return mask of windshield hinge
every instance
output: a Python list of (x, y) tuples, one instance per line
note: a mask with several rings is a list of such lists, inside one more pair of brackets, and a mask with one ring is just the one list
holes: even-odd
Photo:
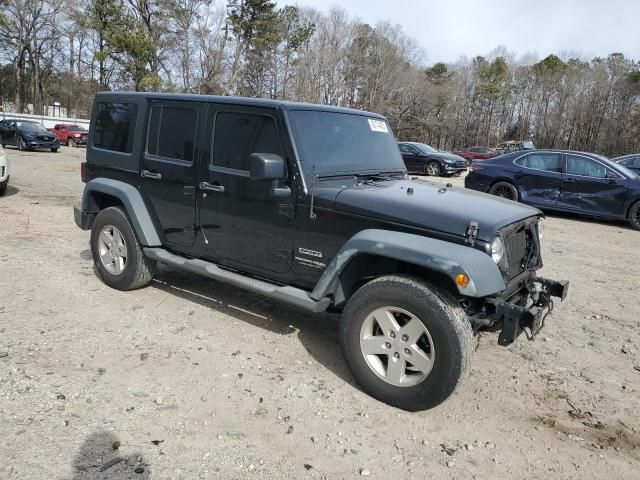
[(467, 228), (465, 235), (466, 239), (466, 243), (472, 246), (474, 245), (479, 233), (479, 226), (478, 222), (470, 222), (469, 226)]
[(313, 166), (312, 181), (310, 191), (310, 208), (309, 219), (314, 222), (317, 218), (317, 216), (314, 210), (314, 202), (315, 194), (314, 196), (315, 187), (318, 177), (317, 173), (316, 175), (315, 165)]

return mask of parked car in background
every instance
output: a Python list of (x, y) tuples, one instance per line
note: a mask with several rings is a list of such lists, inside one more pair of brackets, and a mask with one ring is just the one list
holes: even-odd
[(622, 165), (599, 155), (573, 151), (547, 150), (536, 150), (531, 152), (515, 152), (481, 162), (473, 162), (470, 173), (465, 179), (465, 186), (471, 189), (489, 193), (515, 201), (519, 201), (542, 209), (563, 211), (612, 220), (628, 220), (634, 228), (640, 230), (640, 177), (634, 172)]
[(532, 141), (507, 141), (498, 144), (495, 149), (496, 155), (500, 155), (510, 153), (516, 151), (531, 150), (535, 150), (535, 146)]
[(441, 176), (458, 175), (467, 170), (468, 164), (467, 160), (455, 154), (438, 150), (428, 145), (422, 143), (408, 142), (399, 142), (398, 145), (406, 167), (409, 173), (425, 174), (431, 176)]
[(477, 146), (465, 148), (464, 150), (454, 151), (454, 155), (455, 154), (464, 158), (468, 160), (482, 160), (494, 157), (496, 154), (495, 150), (487, 147)]
[(60, 146), (57, 137), (47, 130), (41, 123), (34, 121), (8, 119), (0, 121), (0, 137), (2, 146), (10, 145), (15, 146), (20, 150), (49, 149), (54, 153), (58, 151)]
[(73, 147), (81, 145), (86, 145), (89, 132), (83, 127), (73, 124), (58, 124), (52, 129), (48, 130), (55, 135), (61, 144), (67, 145)]
[(635, 172), (640, 174), (640, 154), (632, 154), (616, 158), (613, 161)]
[(7, 154), (1, 145), (0, 148), (0, 196), (4, 195), (7, 189), (9, 178), (10, 177), (9, 172), (9, 167), (8, 163)]

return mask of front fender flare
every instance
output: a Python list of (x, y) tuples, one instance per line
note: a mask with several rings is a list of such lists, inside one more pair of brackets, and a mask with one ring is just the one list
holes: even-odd
[(90, 181), (86, 184), (81, 205), (81, 210), (88, 213), (98, 213), (100, 209), (95, 200), (94, 193), (100, 193), (112, 196), (120, 200), (123, 205), (135, 231), (142, 245), (150, 247), (163, 245), (158, 234), (153, 221), (140, 192), (133, 186), (121, 181), (105, 178), (98, 178)]
[[(468, 297), (481, 298), (498, 293), (506, 289), (506, 284), (498, 267), (489, 255), (474, 248), (418, 235), (400, 232), (375, 229), (368, 229), (360, 232), (348, 240), (328, 265), (311, 293), (313, 299), (318, 300), (332, 293), (338, 280), (340, 274), (354, 257), (360, 254), (369, 254), (393, 259), (420, 266), (433, 271), (443, 273), (453, 281), (460, 294)], [(470, 280), (466, 287), (461, 287), (455, 283), (456, 275), (466, 274)]]

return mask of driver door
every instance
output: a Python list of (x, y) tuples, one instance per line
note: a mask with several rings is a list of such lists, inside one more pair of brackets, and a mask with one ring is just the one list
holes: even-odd
[(620, 216), (624, 214), (623, 209), (627, 194), (627, 180), (602, 163), (589, 157), (573, 154), (567, 154), (565, 174), (563, 175), (562, 192), (558, 205), (567, 208), (594, 215), (613, 216)]
[(209, 155), (203, 155), (199, 168), (198, 191), (199, 222), (206, 239), (205, 256), (234, 268), (245, 270), (285, 273), (291, 269), (293, 261), (294, 223), (295, 213), (292, 184), (291, 165), (287, 167), (289, 172), (286, 180), (279, 182), (285, 191), (288, 186), (290, 194), (286, 196), (274, 195), (272, 181), (254, 180), (250, 179), (250, 157), (252, 153), (277, 154), (286, 160), (291, 155), (286, 155), (282, 135), (283, 129), (277, 110), (257, 107), (210, 104), (205, 131), (205, 141), (208, 145)]
[(424, 168), (420, 159), (419, 152), (416, 148), (411, 145), (405, 144), (399, 145), (401, 154), (408, 172), (422, 172)]

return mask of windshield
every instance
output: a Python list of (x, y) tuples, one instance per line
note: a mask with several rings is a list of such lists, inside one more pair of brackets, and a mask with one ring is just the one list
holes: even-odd
[(36, 122), (28, 121), (20, 121), (16, 122), (16, 124), (19, 129), (29, 131), (34, 131), (36, 132), (41, 131), (48, 132), (48, 130), (46, 130), (42, 124)]
[(81, 127), (77, 125), (71, 125), (73, 126), (68, 126), (68, 130), (71, 131), (84, 131), (84, 128)]
[(429, 153), (438, 153), (438, 150), (428, 145), (419, 143), (415, 143), (417, 144), (411, 144), (416, 148), (422, 153), (428, 154)]
[(301, 164), (306, 177), (310, 180), (314, 170), (320, 177), (324, 174), (391, 172), (405, 171), (405, 167), (394, 137), (386, 121), (362, 115), (317, 111), (295, 110), (290, 113), (293, 132)]
[(631, 170), (625, 166), (619, 163), (611, 162), (615, 164), (615, 168), (629, 178), (637, 179), (640, 178), (640, 176), (635, 172)]

